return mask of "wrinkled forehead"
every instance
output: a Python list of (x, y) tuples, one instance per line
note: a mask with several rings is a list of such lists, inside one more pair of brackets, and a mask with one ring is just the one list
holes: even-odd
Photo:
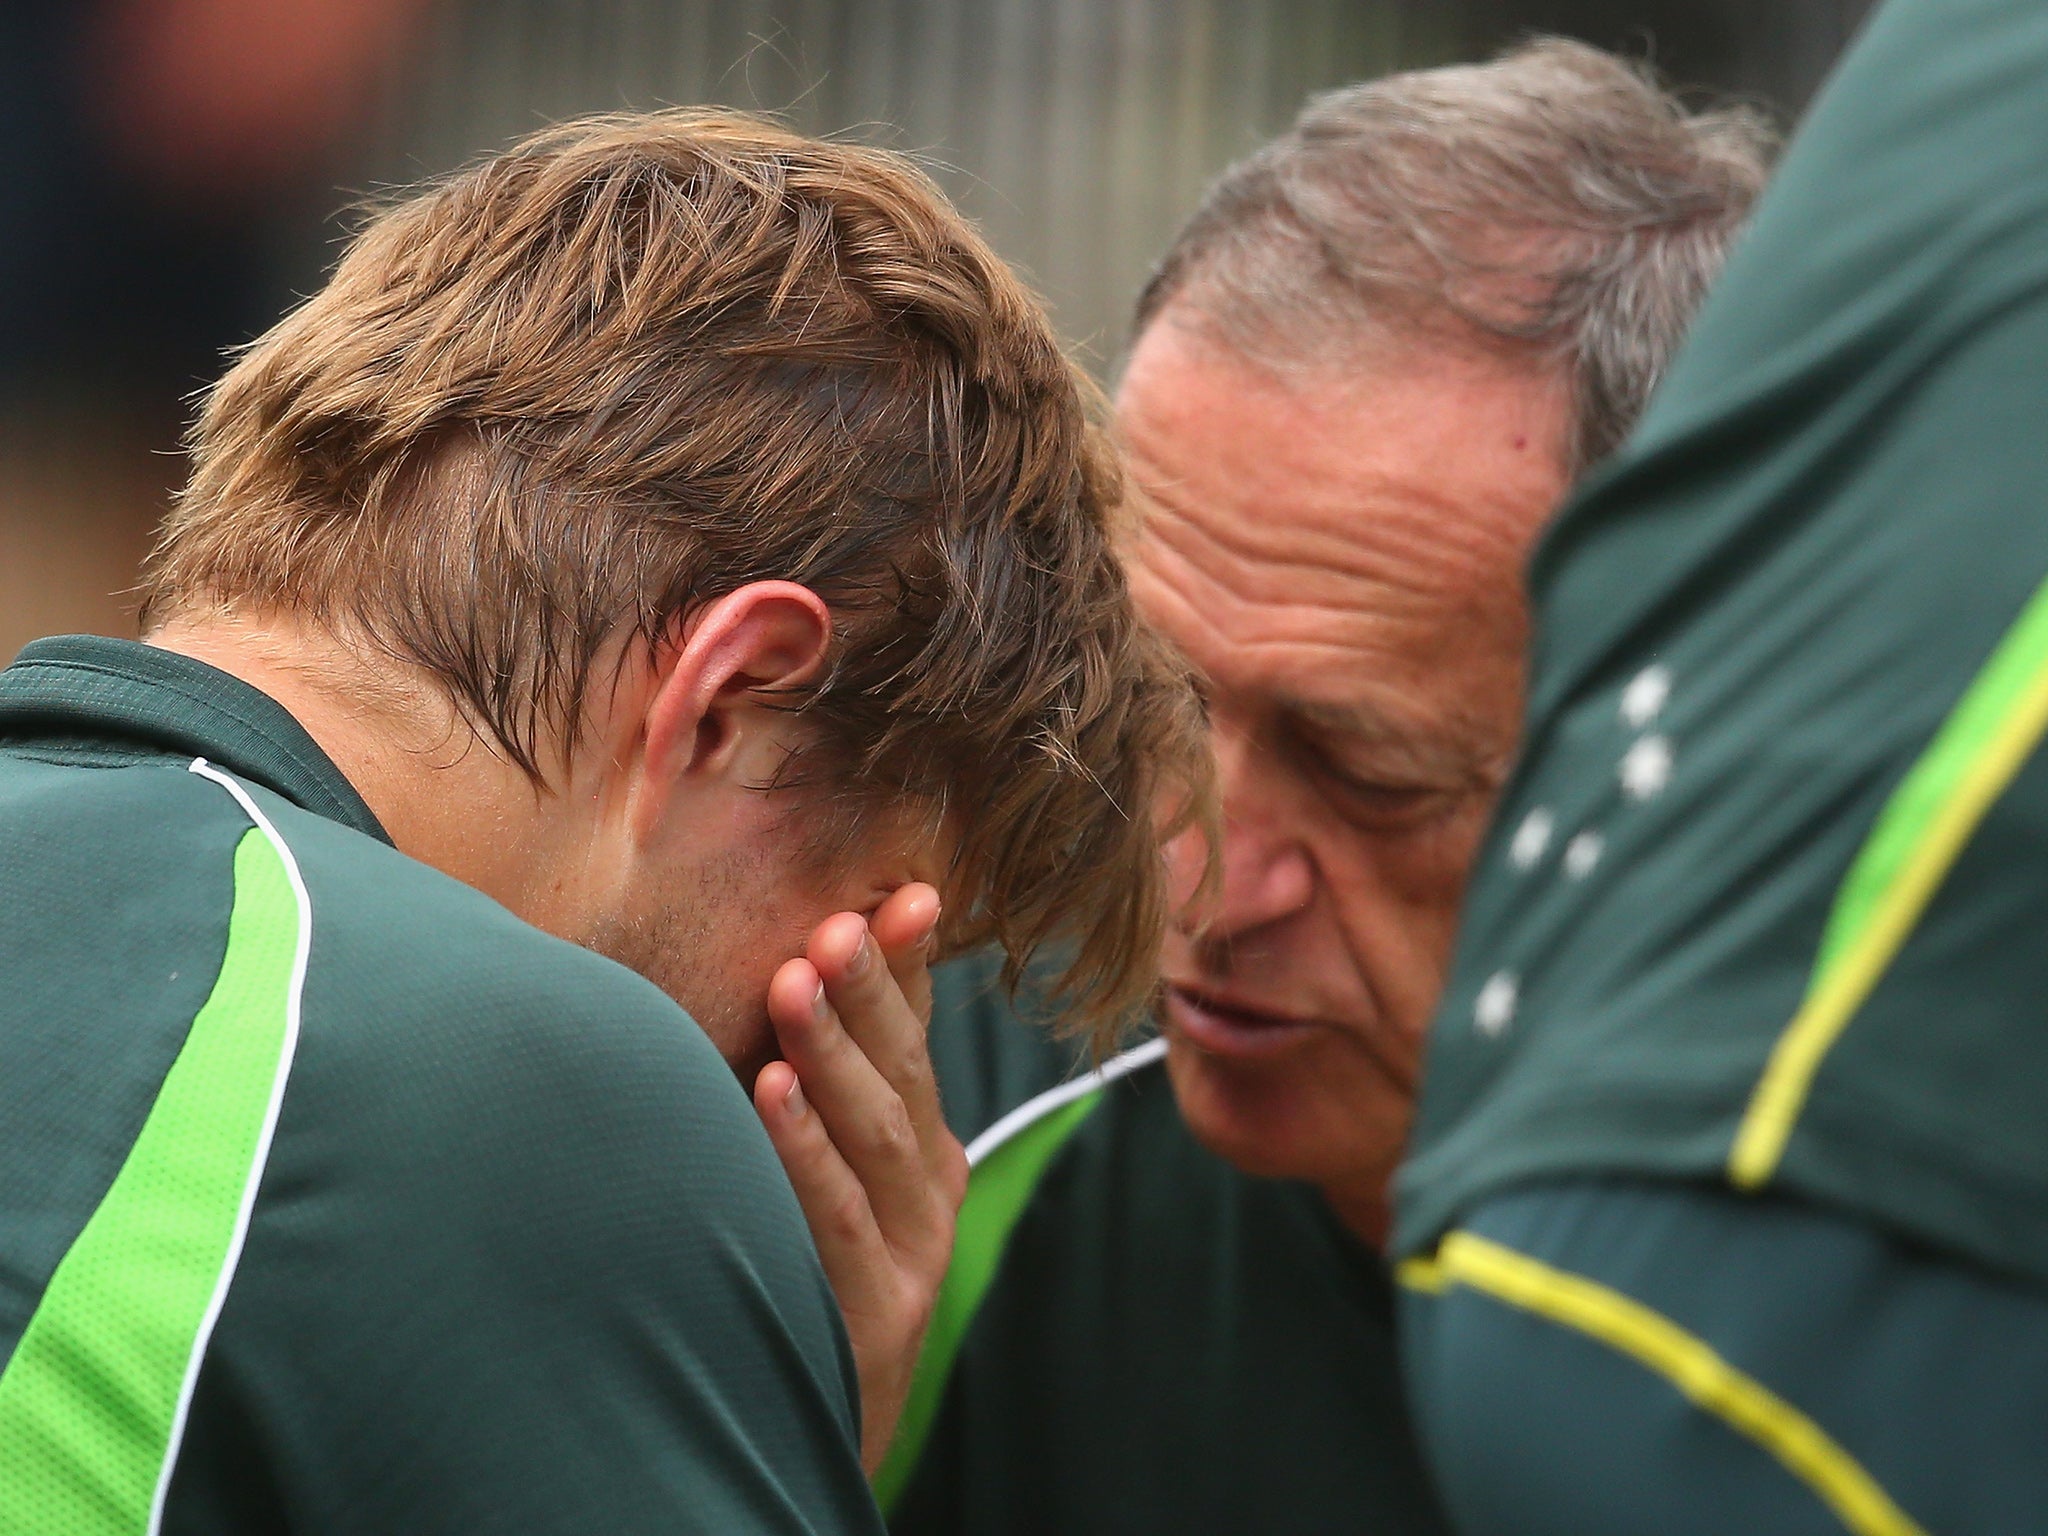
[[(1127, 450), (1135, 522), (1130, 552), (1134, 590), (1147, 611), (1207, 677), (1226, 686), (1278, 695), (1309, 709), (1345, 709), (1381, 683), (1407, 695), (1475, 686), (1481, 672), (1519, 669), (1526, 622), (1520, 582), (1530, 547), (1563, 495), (1571, 394), (1563, 378), (1463, 351), (1410, 348), (1363, 359), (1354, 367), (1281, 371), (1247, 360), (1204, 334), (1160, 322), (1140, 340), (1118, 393), (1119, 429)], [(1417, 700), (1438, 714), (1455, 699)]]

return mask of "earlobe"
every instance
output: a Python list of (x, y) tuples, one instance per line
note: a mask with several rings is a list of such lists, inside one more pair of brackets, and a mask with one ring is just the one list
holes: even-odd
[(644, 836), (664, 817), (678, 790), (725, 780), (766, 781), (791, 739), (790, 716), (773, 698), (815, 681), (829, 656), (832, 634), (830, 611), (815, 592), (791, 581), (751, 583), (708, 604), (685, 619), (657, 652), (644, 718), (640, 815)]

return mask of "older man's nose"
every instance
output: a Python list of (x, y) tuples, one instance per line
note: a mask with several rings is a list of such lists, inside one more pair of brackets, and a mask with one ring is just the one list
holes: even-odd
[(1227, 806), (1220, 879), (1213, 926), (1224, 934), (1242, 934), (1286, 919), (1302, 911), (1313, 899), (1314, 869), (1302, 843), (1264, 815), (1240, 819)]
[(1213, 735), (1224, 824), (1218, 883), (1206, 899), (1184, 909), (1183, 921), (1207, 938), (1226, 941), (1291, 917), (1312, 901), (1316, 873), (1305, 842), (1290, 825), (1286, 788), (1269, 753), (1263, 751), (1255, 735), (1219, 717)]

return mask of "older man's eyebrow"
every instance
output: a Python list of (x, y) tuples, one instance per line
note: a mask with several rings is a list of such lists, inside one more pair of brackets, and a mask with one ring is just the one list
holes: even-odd
[(1335, 704), (1282, 699), (1279, 704), (1287, 715), (1318, 732), (1376, 744), (1382, 742), (1397, 744), (1412, 738), (1415, 732), (1405, 729), (1388, 717), (1384, 711), (1370, 704)]
[(1465, 776), (1474, 771), (1485, 752), (1471, 723), (1455, 715), (1421, 728), (1393, 720), (1386, 712), (1370, 704), (1338, 705), (1301, 701), (1282, 706), (1309, 737), (1321, 742), (1340, 742), (1362, 748), (1403, 769), (1425, 777)]

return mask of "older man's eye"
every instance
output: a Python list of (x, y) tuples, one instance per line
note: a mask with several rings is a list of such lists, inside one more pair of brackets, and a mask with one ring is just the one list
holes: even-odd
[(1385, 780), (1339, 772), (1332, 775), (1334, 796), (1347, 818), (1367, 825), (1399, 827), (1421, 823), (1443, 813), (1453, 798), (1440, 786)]

